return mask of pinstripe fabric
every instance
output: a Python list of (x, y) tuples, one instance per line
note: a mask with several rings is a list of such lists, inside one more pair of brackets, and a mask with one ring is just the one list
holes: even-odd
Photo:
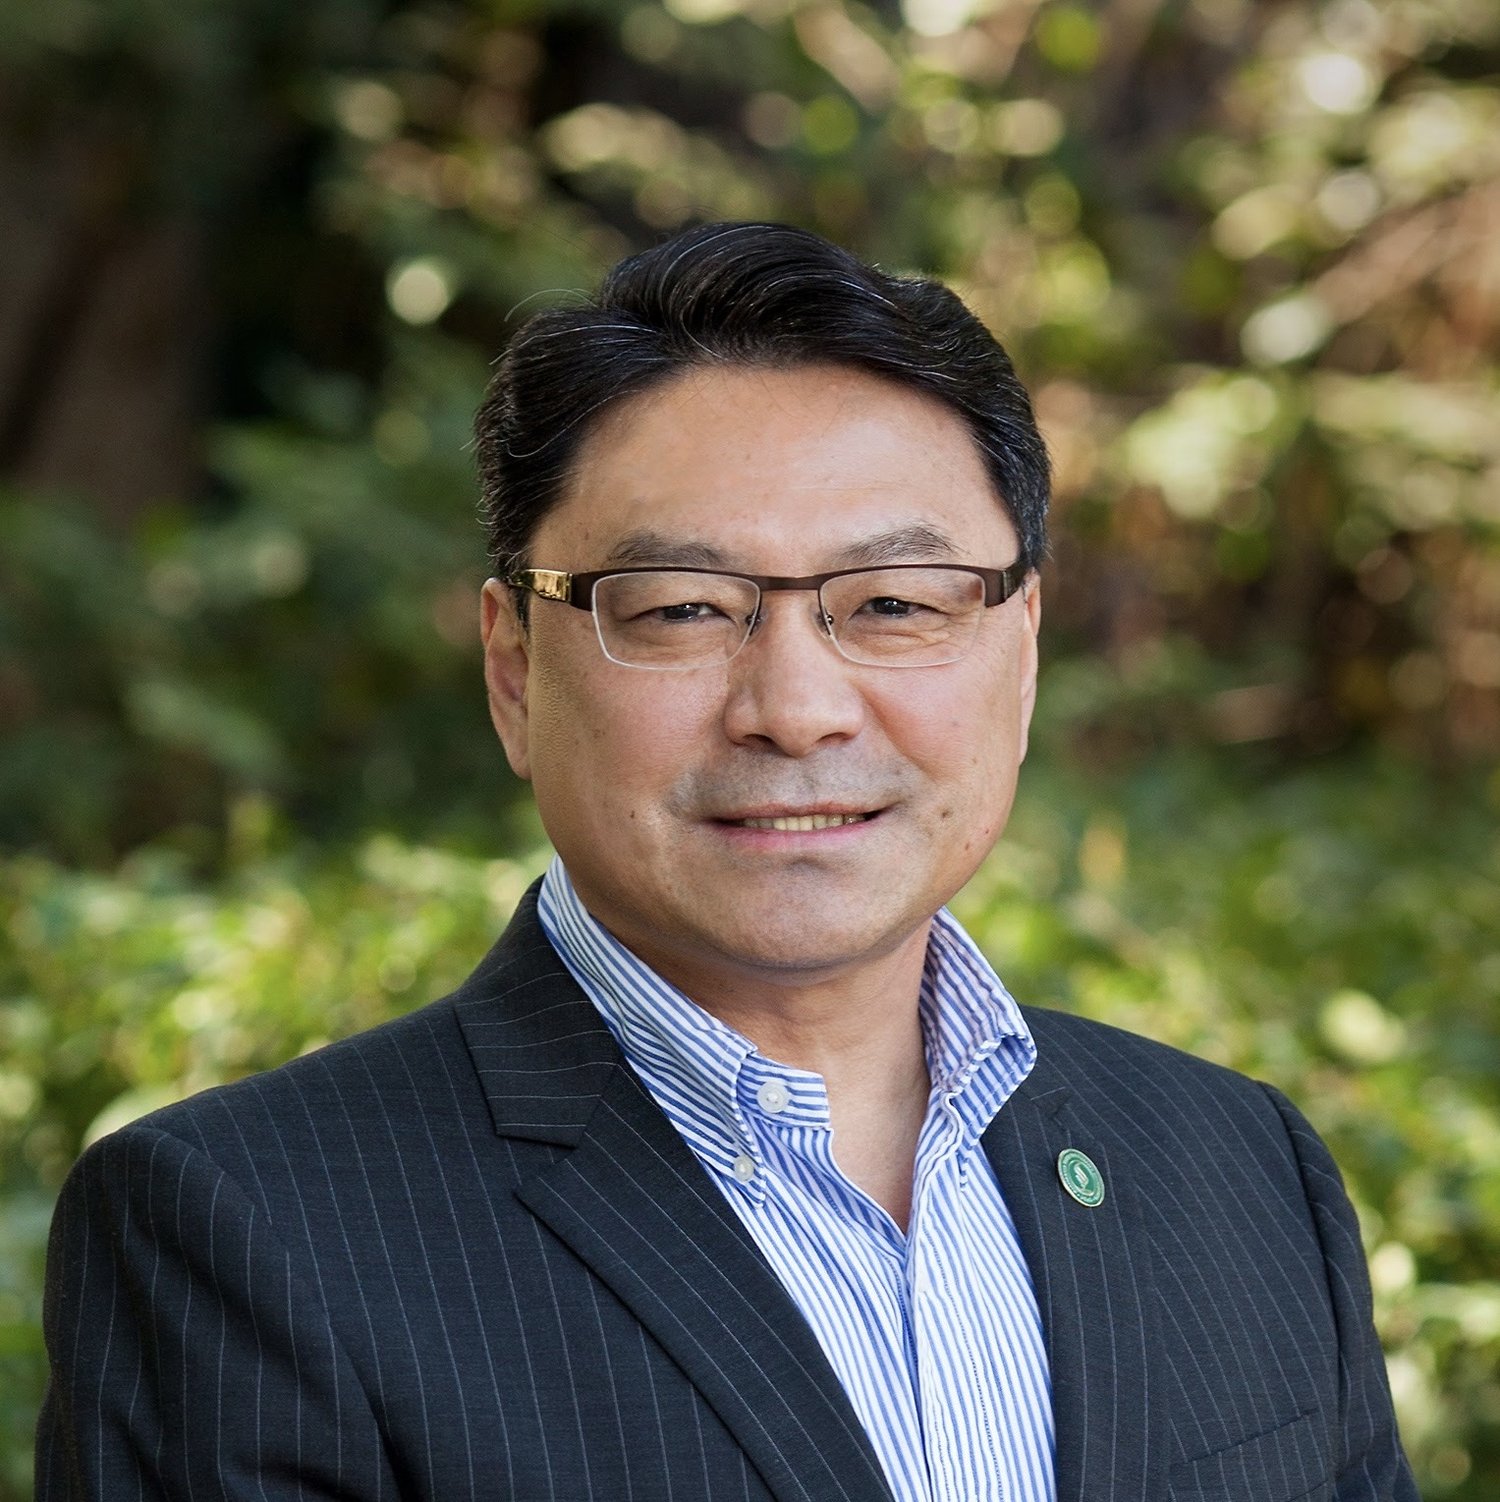
[(560, 861), (555, 858), (543, 882), (537, 911), (544, 930), (609, 1027), (627, 1059), (745, 1225), (814, 1331), (861, 1419), (897, 1498), (904, 1502), (1045, 1502), (1053, 1496), (1051, 1407), (1041, 1329), (1030, 1277), (998, 1185), (978, 1145), (982, 1132), (1034, 1063), (1035, 1049), (1019, 1010), (964, 933), (945, 912), (935, 922), (920, 1000), (934, 1086), (917, 1153), (909, 1235), (843, 1176), (833, 1159), (827, 1095), (820, 1077), (767, 1060), (748, 1040), (693, 1004), (610, 936), (583, 908)]
[[(890, 1502), (880, 1464), (821, 1347), (734, 1212), (621, 1058), (614, 1041), (540, 932), (529, 896), (506, 935), (456, 996), (284, 1067), (155, 1113), (90, 1148), (62, 1190), (50, 1247), (45, 1319), (52, 1378), (38, 1433), (37, 1499), (460, 1502)], [(1048, 1012), (1027, 1011), (1039, 1061), (983, 1138), (1032, 1270), (1052, 1371), (1059, 1502), (1410, 1502), (1414, 1495), (1395, 1437), (1352, 1214), (1325, 1151), (1291, 1108), (1261, 1087), (1142, 1041)], [(1088, 1212), (1060, 1191), (1055, 1152), (1070, 1143), (1090, 1152), (1109, 1178), (1105, 1205)]]
[[(1052, 1364), (1057, 1432), (1059, 1498), (1072, 1502), (1109, 1498), (1240, 1499), (1413, 1500), (1417, 1495), (1395, 1431), (1384, 1364), (1371, 1324), (1369, 1287), (1353, 1212), (1327, 1151), (1295, 1109), (1274, 1091), (1130, 1034), (1052, 1012), (1027, 1009), (1040, 1057), (1018, 1100), (997, 1118), (985, 1142), (1008, 1196), (1036, 1279)], [(1105, 1204), (1091, 1211), (1056, 1192), (1056, 1154), (1071, 1144), (1091, 1154), (1109, 1185)]]

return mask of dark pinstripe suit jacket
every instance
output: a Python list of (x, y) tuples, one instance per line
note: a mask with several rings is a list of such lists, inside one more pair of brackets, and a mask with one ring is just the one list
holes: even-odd
[[(530, 896), (502, 940), (457, 995), (367, 1034), (152, 1115), (94, 1146), (73, 1171), (55, 1216), (46, 1317), (54, 1375), (38, 1435), (38, 1499), (507, 1499), (598, 1502), (888, 1502), (889, 1493), (862, 1429), (809, 1329), (724, 1200), (635, 1078), (541, 933)], [(1060, 1502), (1414, 1498), (1393, 1426), (1354, 1220), (1326, 1151), (1294, 1110), (1269, 1089), (1131, 1036), (1046, 1011), (1029, 1013), (1041, 1059), (984, 1138), (1032, 1267), (1051, 1355)], [(1089, 1152), (1109, 1183), (1104, 1204), (1089, 1210), (1061, 1190), (1055, 1161), (1069, 1144)]]

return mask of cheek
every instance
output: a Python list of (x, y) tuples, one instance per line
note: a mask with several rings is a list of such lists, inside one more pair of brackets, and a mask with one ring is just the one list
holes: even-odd
[(988, 755), (987, 738), (995, 725), (975, 712), (976, 700), (956, 687), (947, 693), (893, 694), (878, 707), (878, 719), (888, 740), (904, 758), (942, 785), (953, 785), (976, 773)]
[(925, 774), (936, 793), (935, 816), (943, 837), (961, 849), (988, 847), (1007, 817), (1019, 763), (1018, 714), (1011, 685), (1009, 697), (990, 679), (921, 701), (889, 700), (883, 720), (887, 734), (903, 756)]
[(566, 671), (540, 677), (531, 704), (534, 781), (539, 801), (556, 790), (574, 802), (573, 818), (586, 821), (595, 811), (612, 821), (649, 819), (679, 780), (706, 757), (714, 717), (701, 696), (667, 676), (606, 669)]

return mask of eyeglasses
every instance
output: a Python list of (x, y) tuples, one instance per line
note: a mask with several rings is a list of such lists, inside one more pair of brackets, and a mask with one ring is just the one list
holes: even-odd
[(816, 591), (821, 628), (844, 657), (858, 664), (887, 667), (925, 667), (955, 662), (965, 656), (977, 637), (984, 609), (1003, 603), (1019, 590), (1029, 570), (1021, 559), (1004, 570), (948, 564), (916, 564), (843, 570), (803, 577), (752, 576), (709, 569), (633, 568), (583, 574), (527, 567), (506, 580), (513, 586), (591, 612), (602, 649), (608, 658), (624, 666), (661, 670), (682, 670), (722, 663), (734, 657), (760, 625), (764, 594), (785, 591)]

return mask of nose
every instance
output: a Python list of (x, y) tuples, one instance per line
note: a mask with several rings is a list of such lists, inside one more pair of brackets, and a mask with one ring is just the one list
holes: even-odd
[(794, 757), (804, 756), (828, 742), (852, 738), (863, 726), (868, 709), (857, 678), (863, 670), (843, 657), (820, 622), (817, 594), (799, 591), (763, 600), (761, 617), (750, 639), (728, 665), (730, 679), (724, 717), (726, 733), (736, 744), (760, 745)]

